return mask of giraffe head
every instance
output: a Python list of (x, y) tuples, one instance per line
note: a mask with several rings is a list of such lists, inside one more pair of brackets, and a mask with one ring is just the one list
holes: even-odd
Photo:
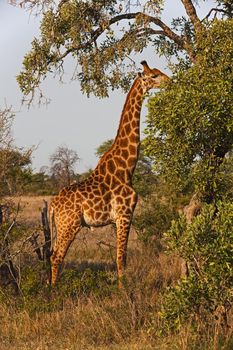
[(142, 73), (138, 73), (139, 79), (141, 79), (144, 92), (145, 93), (149, 90), (155, 88), (159, 88), (161, 84), (162, 83), (168, 80), (170, 78), (165, 74), (163, 73), (159, 70), (155, 68), (151, 69), (148, 65), (146, 61), (142, 61), (141, 63), (143, 67), (143, 71)]

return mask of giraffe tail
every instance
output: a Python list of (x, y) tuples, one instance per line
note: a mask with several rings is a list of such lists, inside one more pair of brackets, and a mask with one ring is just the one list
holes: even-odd
[(52, 256), (54, 244), (56, 235), (56, 231), (54, 214), (54, 209), (52, 205), (53, 204), (50, 204), (49, 211), (49, 225), (50, 229), (51, 243), (51, 250), (50, 248), (51, 253), (50, 253)]

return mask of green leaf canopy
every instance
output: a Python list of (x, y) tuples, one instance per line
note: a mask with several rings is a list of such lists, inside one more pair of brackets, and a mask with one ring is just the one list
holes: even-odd
[(195, 65), (186, 71), (179, 71), (166, 88), (149, 100), (149, 110), (147, 122), (145, 145), (147, 153), (154, 160), (156, 170), (164, 173), (169, 178), (186, 185), (191, 178), (193, 179), (197, 190), (210, 193), (217, 185), (217, 177), (226, 154), (232, 149), (233, 139), (233, 73), (232, 69), (233, 55), (233, 20), (215, 21), (210, 29), (198, 36), (196, 43), (197, 61)]

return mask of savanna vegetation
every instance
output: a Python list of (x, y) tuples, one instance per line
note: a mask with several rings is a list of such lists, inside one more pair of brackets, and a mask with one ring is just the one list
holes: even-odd
[[(181, 0), (186, 14), (173, 19), (171, 25), (160, 19), (167, 1), (145, 1), (132, 12), (130, 7), (124, 8), (124, 1), (25, 0), (13, 3), (27, 7), (41, 15), (41, 36), (34, 40), (30, 52), (25, 55), (22, 70), (17, 79), (27, 102), (36, 98), (36, 91), (42, 99), (41, 81), (51, 72), (63, 75), (63, 61), (71, 54), (78, 69), (76, 76), (80, 81), (83, 92), (101, 97), (107, 96), (109, 90), (117, 88), (127, 89), (135, 71), (130, 56), (150, 47), (152, 53), (165, 56), (172, 71), (172, 79), (157, 93), (149, 97), (145, 136), (133, 181), (140, 198), (135, 214), (129, 242), (127, 270), (123, 290), (118, 290), (115, 263), (115, 234), (114, 227), (83, 231), (73, 244), (57, 287), (53, 291), (47, 283), (49, 266), (46, 260), (39, 208), (43, 206), (42, 198), (54, 194), (63, 186), (82, 179), (89, 174), (77, 174), (75, 165), (79, 158), (77, 152), (60, 146), (50, 158), (51, 166), (35, 174), (31, 167), (31, 150), (17, 148), (11, 135), (13, 113), (10, 107), (0, 110), (0, 197), (1, 201), (0, 230), (0, 308), (1, 322), (0, 335), (1, 349), (222, 349), (229, 350), (233, 348), (233, 311), (232, 307), (233, 289), (233, 159), (232, 155), (233, 133), (233, 3), (229, 0), (219, 0), (204, 18), (198, 18), (196, 8), (201, 1)], [(12, 197), (17, 195), (31, 196), (31, 203), (40, 194), (33, 216)], [(113, 140), (106, 140), (95, 152), (99, 158), (111, 145)]]

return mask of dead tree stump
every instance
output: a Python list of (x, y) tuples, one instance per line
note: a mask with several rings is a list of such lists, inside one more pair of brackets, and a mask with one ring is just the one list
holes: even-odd
[(50, 263), (51, 249), (51, 233), (48, 218), (48, 204), (44, 199), (44, 207), (42, 210), (41, 215), (42, 223), (44, 238), (45, 242), (43, 246), (43, 259), (45, 262), (45, 260)]

